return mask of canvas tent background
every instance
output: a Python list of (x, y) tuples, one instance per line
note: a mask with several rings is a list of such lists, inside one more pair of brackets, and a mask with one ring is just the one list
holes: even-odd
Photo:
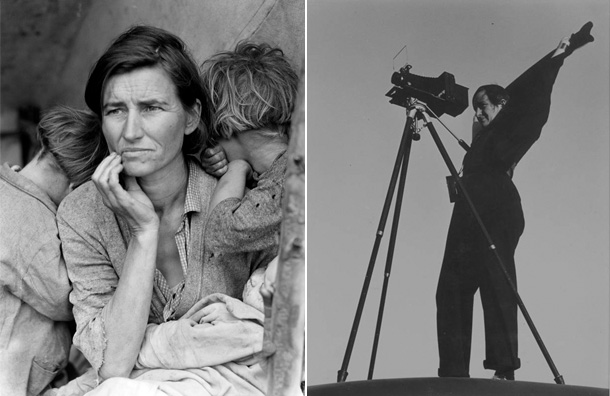
[(222, 50), (232, 49), (238, 41), (246, 39), (266, 42), (282, 48), (300, 75), (304, 69), (304, 0), (267, 0), (207, 2), (196, 0), (178, 0), (169, 2), (161, 0), (8, 0), (3, 2), (0, 9), (1, 21), (1, 99), (2, 143), (1, 162), (21, 163), (26, 159), (20, 157), (17, 131), (24, 129), (23, 120), (37, 116), (35, 109), (43, 110), (57, 104), (84, 107), (84, 88), (91, 66), (116, 36), (134, 24), (151, 24), (168, 30), (182, 38), (191, 50), (195, 59), (199, 64), (212, 54)]

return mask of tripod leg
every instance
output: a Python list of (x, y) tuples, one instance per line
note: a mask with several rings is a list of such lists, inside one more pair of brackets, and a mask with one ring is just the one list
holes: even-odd
[(369, 368), (368, 379), (372, 379), (373, 375), (378, 344), (381, 328), (385, 303), (390, 276), (400, 215), (404, 192), (406, 177), (410, 154), (412, 142), (414, 119), (408, 116), (407, 123), (407, 133), (406, 146), (404, 149), (404, 153), (400, 175), (399, 184), (395, 206), (392, 226), (387, 256), (382, 290), (374, 339)]
[(337, 382), (344, 382), (348, 374), (347, 370), (357, 333), (370, 283), (373, 270), (386, 223), (395, 189), (404, 155), (407, 145), (407, 140), (411, 139), (410, 124), (408, 118), (404, 128), (394, 167), (390, 181), (377, 231), (375, 240), (364, 281), (352, 327), (341, 368), (338, 372)]
[(565, 384), (563, 378), (559, 373), (534, 324), (518, 292), (515, 284), (508, 271), (491, 238), (469, 195), (458, 176), (458, 174), (442, 142), (439, 137), (433, 124), (427, 120), (426, 125), (432, 136), (451, 174), (457, 182), (461, 192), (468, 204), (487, 242), (489, 247), (493, 252), (498, 264), (513, 292), (519, 307), (551, 370), (555, 378), (556, 384)]

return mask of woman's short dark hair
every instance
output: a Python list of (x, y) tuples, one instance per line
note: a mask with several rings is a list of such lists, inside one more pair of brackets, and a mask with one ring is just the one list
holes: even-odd
[(156, 27), (139, 25), (131, 28), (119, 36), (93, 66), (88, 79), (85, 91), (85, 100), (89, 108), (101, 119), (103, 94), (105, 86), (110, 77), (146, 67), (159, 66), (167, 73), (177, 89), (178, 96), (183, 106), (188, 109), (192, 108), (198, 99), (201, 103), (201, 117), (198, 128), (195, 132), (185, 136), (182, 150), (184, 154), (198, 154), (207, 138), (207, 128), (210, 118), (206, 92), (200, 78), (198, 69), (183, 41), (172, 33)]
[(480, 92), (486, 94), (491, 104), (495, 106), (500, 105), (502, 101), (508, 103), (510, 96), (506, 90), (506, 89), (501, 86), (494, 84), (490, 84), (488, 85), (484, 85), (478, 88), (473, 96), (472, 103), (473, 107), (475, 107), (475, 99)]

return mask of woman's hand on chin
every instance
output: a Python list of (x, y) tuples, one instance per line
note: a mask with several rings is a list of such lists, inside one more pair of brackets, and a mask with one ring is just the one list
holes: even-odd
[(157, 231), (159, 226), (159, 219), (149, 198), (142, 190), (137, 182), (135, 177), (129, 176), (124, 177), (125, 189), (120, 183), (119, 176), (123, 169), (121, 162), (121, 158), (117, 153), (112, 153), (102, 161), (93, 174), (92, 179), (101, 195), (104, 203), (111, 210), (125, 219), (133, 232), (137, 235), (142, 232), (153, 231)]

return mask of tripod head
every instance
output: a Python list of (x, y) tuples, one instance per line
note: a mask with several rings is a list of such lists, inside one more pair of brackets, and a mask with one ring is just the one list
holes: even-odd
[(417, 120), (424, 120), (424, 128), (430, 120), (430, 119), (427, 113), (428, 108), (426, 104), (412, 97), (407, 97), (409, 98), (405, 98), (405, 106), (407, 110), (408, 117), (414, 121), (409, 125), (412, 130), (412, 139), (415, 141), (419, 141), (421, 138), (420, 132), (422, 128), (417, 128)]
[(412, 97), (408, 97), (405, 101), (405, 108), (406, 106), (408, 116), (412, 118), (424, 119), (429, 123), (429, 117), (427, 116), (428, 106), (423, 102), (417, 99)]
[(407, 110), (407, 116), (414, 120), (412, 121), (411, 126), (413, 132), (412, 139), (416, 141), (419, 141), (421, 137), (419, 133), (422, 128), (417, 128), (417, 119), (424, 121), (423, 127), (426, 127), (431, 121), (428, 112), (446, 129), (466, 152), (470, 149), (469, 145), (464, 141), (455, 135), (440, 119), (440, 115), (436, 114), (427, 104), (417, 99), (410, 97), (404, 99), (404, 104)]

